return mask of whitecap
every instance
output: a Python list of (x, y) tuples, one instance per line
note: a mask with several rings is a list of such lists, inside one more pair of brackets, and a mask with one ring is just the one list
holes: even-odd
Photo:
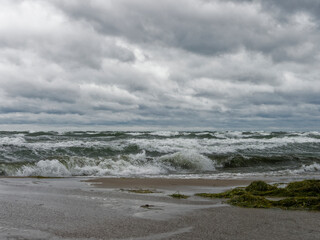
[(71, 176), (71, 174), (69, 171), (62, 163), (57, 160), (42, 160), (38, 162), (33, 166), (24, 166), (16, 172), (15, 176), (35, 176), (54, 177), (64, 177)]

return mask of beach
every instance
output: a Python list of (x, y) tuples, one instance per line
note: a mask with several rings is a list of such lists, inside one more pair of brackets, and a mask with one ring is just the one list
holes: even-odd
[[(1, 206), (0, 211), (0, 239), (317, 239), (320, 234), (320, 213), (309, 211), (294, 211), (275, 209), (254, 209), (234, 207), (226, 204), (220, 199), (205, 199), (194, 196), (194, 193), (205, 192), (221, 192), (236, 186), (244, 186), (250, 183), (251, 179), (227, 180), (200, 179), (120, 178), (86, 178), (82, 177), (64, 178), (4, 178), (0, 179)], [(187, 199), (175, 199), (167, 195), (177, 192), (191, 197)], [(147, 194), (141, 194), (128, 191), (134, 189), (151, 189), (155, 193)]]
[(169, 1), (127, 0), (116, 1), (90, 0), (0, 0), (0, 240), (204, 240), (320, 240), (320, 0), (301, 1), (225, 0), (183, 0)]

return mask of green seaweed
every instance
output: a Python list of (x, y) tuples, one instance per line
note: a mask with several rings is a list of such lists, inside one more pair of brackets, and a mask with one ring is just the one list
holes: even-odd
[[(295, 210), (313, 210), (320, 211), (320, 180), (306, 180), (302, 181), (289, 183), (285, 188), (279, 188), (275, 185), (271, 185), (261, 181), (254, 181), (244, 189), (240, 188), (236, 188), (219, 194), (207, 193), (202, 193), (194, 194), (197, 196), (211, 198), (229, 198), (228, 203), (236, 206), (254, 208), (277, 208)], [(266, 197), (285, 197), (285, 199), (279, 200), (277, 201), (264, 198)]]
[(246, 193), (244, 189), (242, 188), (235, 188), (233, 189), (232, 189), (222, 193), (200, 193), (194, 194), (197, 196), (209, 198), (230, 198), (232, 197), (241, 195)]
[(147, 189), (128, 189), (130, 190), (126, 190), (126, 191), (134, 193), (144, 194), (157, 193), (159, 192), (153, 190)]
[(255, 196), (248, 193), (238, 196), (234, 197), (227, 201), (229, 204), (242, 207), (255, 208), (279, 208), (287, 210), (313, 210), (320, 211), (320, 197), (289, 197), (281, 200), (275, 201), (269, 200), (263, 197), (259, 196)]
[(280, 197), (283, 196), (287, 196), (287, 190), (283, 188), (279, 188), (276, 186), (268, 184), (262, 181), (253, 181), (250, 185), (245, 188), (246, 191), (251, 193), (252, 195), (263, 196), (276, 196)]
[(175, 194), (168, 195), (171, 196), (173, 198), (181, 199), (185, 199), (189, 198), (189, 196), (178, 193), (173, 193)]
[(226, 202), (231, 204), (242, 207), (255, 208), (268, 208), (272, 207), (272, 201), (268, 200), (263, 197), (257, 196), (255, 196), (249, 193), (244, 193), (244, 194), (237, 196), (232, 197), (231, 199)]
[(320, 211), (320, 197), (289, 197), (282, 200), (276, 201), (273, 202), (273, 206), (282, 208), (283, 209), (288, 209), (299, 210), (303, 209), (314, 210)]
[(218, 198), (216, 195), (218, 194), (210, 193), (196, 193), (195, 196), (198, 196), (206, 198)]
[(246, 186), (246, 191), (249, 192), (254, 195), (262, 196), (285, 197), (295, 197), (320, 196), (320, 180), (303, 180), (305, 181), (292, 182), (288, 184), (285, 188), (278, 188), (277, 186), (271, 185), (268, 184), (262, 181), (255, 181), (251, 183), (247, 188)]
[(267, 182), (261, 181), (253, 181), (250, 185), (245, 188), (246, 191), (250, 192), (254, 192), (271, 191), (277, 189), (277, 187), (266, 183)]
[(292, 182), (287, 185), (286, 189), (288, 192), (288, 196), (302, 196), (300, 197), (307, 196), (320, 196), (320, 180), (303, 180), (305, 181), (296, 182)]

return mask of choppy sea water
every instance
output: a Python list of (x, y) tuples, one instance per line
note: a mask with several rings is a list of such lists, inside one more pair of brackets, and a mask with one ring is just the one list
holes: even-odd
[(7, 176), (48, 176), (52, 177), (85, 176), (110, 176), (121, 177), (125, 176), (168, 177), (185, 177), (232, 178), (251, 176), (320, 176), (320, 132), (266, 132), (262, 131), (248, 132), (229, 131), (201, 132), (100, 132), (91, 131), (79, 132), (73, 132), (0, 132), (0, 175)]

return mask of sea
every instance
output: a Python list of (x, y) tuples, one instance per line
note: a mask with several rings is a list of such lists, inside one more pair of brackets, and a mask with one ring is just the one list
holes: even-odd
[(55, 177), (88, 176), (121, 177), (144, 177), (183, 178), (210, 178), (217, 179), (255, 177), (277, 176), (311, 178), (318, 178), (320, 174), (320, 132), (315, 131), (303, 132), (231, 131), (130, 131), (126, 132), (118, 131), (67, 131), (63, 132), (47, 131), (38, 132), (32, 131), (1, 131), (0, 136), (0, 176), (32, 176)]

